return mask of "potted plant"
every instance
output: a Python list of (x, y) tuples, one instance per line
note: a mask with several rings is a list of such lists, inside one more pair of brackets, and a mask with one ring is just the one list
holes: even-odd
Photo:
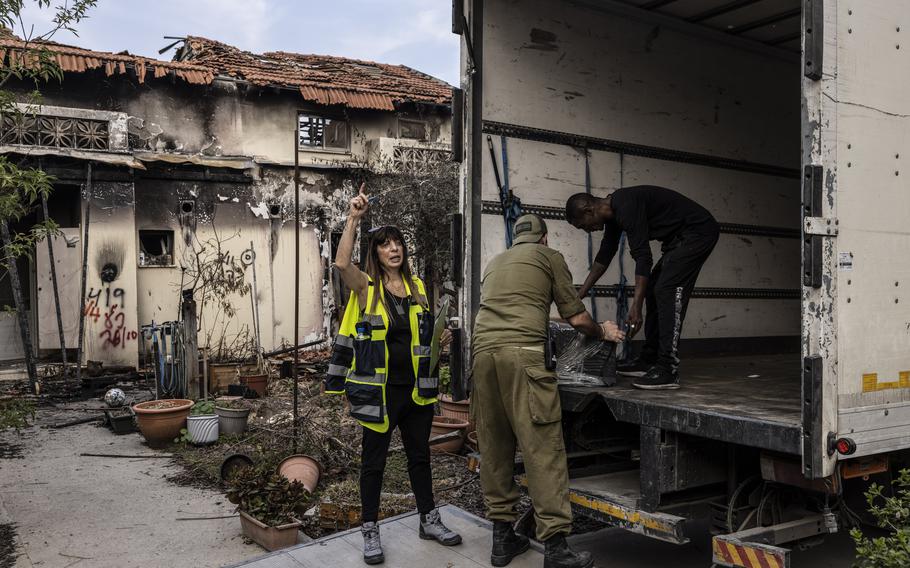
[(229, 478), (227, 496), (230, 501), (238, 506), (243, 534), (268, 550), (273, 551), (296, 544), (301, 523), (297, 518), (307, 507), (311, 495), (300, 482), (288, 480), (272, 470), (260, 466), (240, 469)]
[(187, 419), (187, 433), (191, 442), (196, 445), (203, 445), (212, 443), (217, 441), (219, 436), (219, 416), (214, 413), (215, 406), (212, 401), (204, 400), (196, 402), (191, 408), (189, 417)]
[(249, 403), (241, 398), (231, 398), (224, 397), (215, 400), (215, 414), (219, 417), (220, 431), (223, 434), (238, 434), (246, 431), (251, 408)]
[(137, 403), (133, 407), (138, 427), (145, 438), (149, 446), (153, 448), (163, 448), (180, 435), (180, 431), (186, 423), (187, 417), (193, 404), (193, 400), (179, 399), (161, 399)]
[(240, 384), (243, 385), (257, 393), (260, 398), (266, 396), (268, 387), (268, 373), (258, 373), (256, 374), (249, 374), (247, 375), (241, 374), (239, 378)]
[(460, 450), (464, 442), (464, 434), (469, 425), (467, 420), (444, 416), (434, 416), (431, 428), (430, 441), (434, 438), (457, 432), (461, 435), (452, 439), (430, 445), (431, 452), (448, 452), (455, 453)]
[(279, 463), (277, 470), (279, 474), (288, 479), (294, 481), (299, 481), (310, 493), (314, 492), (318, 484), (321, 474), (322, 468), (319, 462), (314, 458), (310, 456), (302, 454), (295, 454), (286, 458)]
[(454, 401), (450, 393), (451, 375), (449, 367), (440, 367), (440, 376), (439, 380), (440, 390), (438, 401), (441, 416), (454, 418), (468, 423), (467, 432), (469, 433), (476, 430), (474, 423), (470, 418), (470, 399), (459, 401)]

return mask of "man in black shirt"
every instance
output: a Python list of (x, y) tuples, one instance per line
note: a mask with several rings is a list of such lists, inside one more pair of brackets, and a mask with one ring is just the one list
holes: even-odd
[[(646, 343), (637, 359), (618, 367), (619, 374), (638, 377), (633, 386), (645, 389), (679, 389), (677, 349), (687, 305), (699, 273), (718, 240), (719, 228), (715, 219), (706, 209), (679, 193), (662, 187), (641, 185), (621, 188), (602, 199), (585, 193), (574, 194), (565, 204), (568, 223), (587, 232), (603, 229), (604, 233), (599, 252), (578, 295), (583, 298), (606, 271), (617, 250), (622, 232), (626, 233), (630, 251), (635, 263), (635, 292), (627, 321), (630, 335), (634, 336), (642, 326), (642, 306), (647, 301), (645, 328)], [(661, 241), (662, 257), (654, 265), (650, 245), (651, 240)]]

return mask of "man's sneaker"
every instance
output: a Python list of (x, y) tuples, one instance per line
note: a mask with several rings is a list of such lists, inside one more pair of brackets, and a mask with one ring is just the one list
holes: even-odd
[(546, 540), (545, 545), (545, 551), (544, 568), (591, 568), (594, 564), (594, 560), (589, 552), (575, 552), (569, 547), (564, 535), (558, 534)]
[(495, 567), (503, 567), (509, 564), (513, 558), (521, 554), (529, 549), (529, 540), (526, 536), (515, 534), (512, 523), (504, 521), (494, 521), (493, 534), (493, 543), (491, 557), (491, 565)]
[(639, 357), (623, 362), (617, 363), (616, 367), (616, 371), (618, 375), (630, 377), (641, 377), (654, 365), (653, 361), (648, 361)]
[(379, 526), (377, 522), (366, 522), (361, 526), (361, 530), (364, 540), (364, 550), (363, 554), (364, 562), (370, 565), (379, 564), (384, 562), (384, 556), (381, 545)]
[(640, 389), (653, 390), (663, 390), (676, 389), (680, 388), (678, 377), (678, 373), (666, 369), (656, 364), (641, 377), (633, 382), (633, 386)]
[(451, 546), (456, 545), (462, 542), (461, 536), (448, 528), (442, 523), (438, 509), (434, 509), (426, 514), (420, 514), (420, 520), (419, 535), (421, 539), (428, 540), (436, 540), (446, 546)]

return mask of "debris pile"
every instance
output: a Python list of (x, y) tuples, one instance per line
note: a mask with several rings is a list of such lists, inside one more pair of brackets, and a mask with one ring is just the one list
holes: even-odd
[[(343, 396), (322, 395), (321, 388), (329, 356), (329, 350), (303, 352), (300, 358), (298, 388), (299, 417), (296, 440), (293, 416), (293, 381), (289, 378), (275, 378), (282, 362), (293, 359), (293, 354), (284, 354), (266, 361), (272, 370), (268, 396), (249, 401), (251, 408), (248, 431), (235, 435), (222, 435), (218, 443), (207, 447), (196, 447), (184, 444), (174, 447), (172, 454), (183, 469), (170, 480), (175, 483), (207, 487), (224, 487), (221, 477), (221, 465), (225, 458), (238, 454), (249, 456), (258, 466), (275, 467), (285, 458), (296, 453), (312, 456), (322, 464), (322, 477), (314, 496), (315, 505), (304, 515), (302, 531), (315, 538), (360, 524), (360, 500), (359, 481), (361, 425), (349, 417)], [(483, 503), (477, 474), (467, 469), (465, 456), (433, 452), (433, 484), (438, 503), (452, 503), (476, 514), (483, 515)], [(406, 458), (399, 435), (394, 432), (384, 478), (380, 516), (384, 518), (413, 510), (416, 505), (408, 476)]]

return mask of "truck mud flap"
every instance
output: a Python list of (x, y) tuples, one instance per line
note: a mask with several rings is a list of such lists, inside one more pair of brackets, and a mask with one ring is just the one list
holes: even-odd
[(804, 518), (766, 527), (760, 527), (713, 537), (712, 544), (713, 561), (715, 565), (734, 568), (790, 568), (790, 551), (778, 545), (837, 531), (837, 524), (833, 517), (826, 521), (825, 515), (817, 514), (809, 514)]
[(740, 541), (727, 535), (714, 537), (712, 543), (714, 565), (737, 568), (790, 568), (790, 550), (773, 546)]

